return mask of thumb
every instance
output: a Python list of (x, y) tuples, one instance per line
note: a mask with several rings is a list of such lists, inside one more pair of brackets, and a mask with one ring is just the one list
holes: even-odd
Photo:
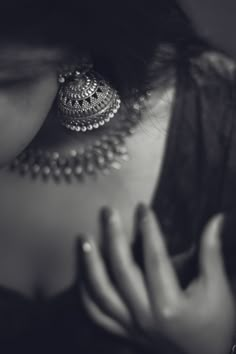
[(206, 226), (202, 236), (201, 246), (200, 247), (200, 268), (201, 276), (207, 280), (211, 280), (215, 279), (219, 280), (225, 274), (223, 257), (221, 247), (221, 240), (220, 238), (224, 219), (223, 215), (218, 215), (211, 220)]

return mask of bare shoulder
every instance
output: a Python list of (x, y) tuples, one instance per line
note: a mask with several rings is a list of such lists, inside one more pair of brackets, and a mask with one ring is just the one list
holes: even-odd
[(211, 50), (204, 52), (196, 58), (192, 59), (192, 63), (194, 67), (198, 67), (206, 76), (214, 74), (216, 78), (217, 77), (228, 80), (232, 81), (235, 77), (236, 69), (236, 61), (224, 54), (220, 52), (214, 51), (209, 51)]

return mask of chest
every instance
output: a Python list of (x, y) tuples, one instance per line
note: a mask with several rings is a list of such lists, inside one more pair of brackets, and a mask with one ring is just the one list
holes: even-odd
[(55, 294), (72, 283), (76, 272), (76, 261), (75, 246), (77, 238), (80, 233), (85, 233), (97, 238), (100, 236), (99, 221), (99, 212), (103, 206), (111, 206), (119, 210), (123, 221), (124, 230), (128, 238), (132, 239), (133, 219), (134, 210), (139, 202), (150, 204), (158, 185), (166, 143), (166, 132), (169, 122), (167, 113), (157, 126), (152, 119), (140, 126), (136, 134), (127, 141), (130, 160), (123, 163), (120, 170), (112, 170), (110, 174), (106, 176), (99, 174), (95, 177), (88, 176), (82, 183), (75, 180), (70, 183), (63, 183), (57, 184), (51, 180), (45, 183), (39, 180), (34, 181), (27, 178), (23, 178), (4, 170), (0, 173), (0, 187), (1, 191), (0, 208), (1, 212), (0, 225), (0, 283), (31, 295), (36, 282), (40, 282), (48, 295)]

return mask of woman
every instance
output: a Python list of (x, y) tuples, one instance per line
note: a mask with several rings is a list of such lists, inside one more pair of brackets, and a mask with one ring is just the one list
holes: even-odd
[[(209, 46), (197, 38), (189, 23), (174, 2), (150, 3), (148, 9), (141, 3), (120, 4), (115, 14), (109, 3), (105, 1), (91, 7), (75, 2), (68, 4), (69, 22), (64, 27), (65, 9), (44, 8), (44, 2), (34, 8), (25, 7), (22, 16), (13, 17), (15, 31), (1, 23), (4, 29), (2, 37), (1, 134), (1, 163), (5, 164), (28, 145), (47, 116), (44, 127), (32, 144), (48, 152), (56, 150), (60, 155), (84, 147), (94, 139), (99, 140), (106, 130), (97, 129), (94, 134), (72, 135), (61, 129), (52, 110), (48, 115), (57, 91), (57, 72), (60, 65), (74, 60), (75, 53), (90, 52), (99, 72), (110, 79), (119, 91), (125, 103), (117, 114), (117, 119), (140, 115), (136, 100), (139, 94), (129, 94), (137, 86), (143, 94), (147, 87), (152, 92), (145, 99), (136, 133), (129, 129), (130, 138), (125, 141), (130, 152), (130, 161), (120, 169), (120, 164), (113, 165), (119, 170), (105, 177), (87, 178), (82, 185), (74, 180), (57, 184), (45, 174), (46, 182), (39, 178), (31, 179), (25, 164), (13, 163), (15, 169), (11, 171), (5, 167), (1, 171), (1, 293), (4, 318), (2, 325), (2, 348), (11, 352), (17, 348), (32, 352), (79, 352), (83, 353), (133, 350), (140, 351), (144, 346), (135, 343), (139, 333), (134, 332), (130, 342), (108, 335), (98, 317), (99, 326), (94, 325), (83, 310), (84, 305), (91, 310), (87, 300), (93, 296), (95, 304), (100, 281), (95, 288), (90, 276), (91, 263), (78, 251), (78, 266), (74, 253), (78, 233), (93, 234), (98, 240), (99, 234), (96, 218), (102, 206), (111, 205), (120, 210), (127, 239), (132, 240), (132, 212), (140, 200), (153, 208), (161, 224), (170, 253), (175, 257), (174, 261), (182, 283), (186, 287), (192, 279), (196, 263), (194, 257), (200, 235), (207, 222), (214, 214), (234, 209), (234, 166), (232, 157), (234, 101), (234, 65), (223, 57), (204, 54)], [(198, 346), (202, 334), (203, 322), (186, 343), (181, 333), (170, 331), (168, 326), (159, 334), (172, 343), (156, 343), (149, 349), (154, 351), (185, 350), (191, 354), (193, 338), (197, 338), (192, 353), (199, 351), (224, 353), (230, 346), (234, 324), (233, 303), (216, 242), (208, 235), (216, 235), (214, 224), (207, 234), (203, 249), (203, 269), (207, 270), (208, 253), (214, 250), (216, 268), (210, 270), (208, 279), (212, 279), (213, 271), (218, 269), (220, 276), (209, 282), (212, 296), (228, 305), (224, 321), (219, 305), (206, 318), (208, 324), (222, 318), (221, 326), (212, 329), (212, 338), (222, 336), (222, 343), (206, 340)], [(144, 235), (156, 235), (159, 250), (164, 250), (160, 236), (153, 227), (153, 233), (144, 228), (150, 223), (145, 221), (137, 229)], [(111, 240), (110, 213), (106, 211), (102, 216), (103, 233)], [(165, 261), (168, 271), (172, 278), (170, 286), (177, 285), (170, 263)], [(80, 269), (82, 262), (82, 289), (78, 285), (76, 271)], [(86, 255), (91, 253), (91, 244), (86, 241), (81, 243)], [(106, 308), (103, 312), (114, 321), (114, 313)], [(12, 14), (11, 4), (5, 5), (4, 18), (8, 11)], [(220, 291), (213, 291), (215, 283), (220, 281)], [(153, 240), (147, 237), (146, 246), (150, 248)], [(149, 343), (149, 333), (142, 338)], [(107, 28), (112, 28), (111, 37), (107, 34)], [(23, 176), (17, 175), (19, 164)], [(146, 70), (151, 78), (145, 86), (147, 75)], [(182, 269), (190, 270), (190, 274), (183, 274)], [(42, 24), (42, 13), (48, 17)], [(141, 215), (148, 214), (142, 207)], [(146, 23), (139, 32), (140, 23)], [(136, 260), (142, 266), (142, 257)], [(89, 294), (84, 295), (84, 286)], [(201, 297), (205, 298), (205, 287)], [(99, 305), (104, 306), (102, 297)], [(118, 329), (125, 329), (118, 323)]]

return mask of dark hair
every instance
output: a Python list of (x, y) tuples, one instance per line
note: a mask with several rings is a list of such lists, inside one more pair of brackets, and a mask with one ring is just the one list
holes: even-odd
[(189, 22), (174, 0), (131, 0), (127, 1), (95, 0), (89, 1), (69, 0), (65, 2), (56, 4), (52, 1), (43, 0), (35, 2), (24, 0), (18, 1), (14, 0), (0, 6), (0, 40), (28, 41), (33, 44), (64, 46), (70, 50), (77, 51), (83, 50), (90, 52), (99, 70), (115, 82), (116, 86), (122, 91), (126, 88), (135, 87), (143, 87), (147, 77), (147, 71), (152, 67), (151, 63), (155, 62), (156, 77), (161, 76), (171, 67), (195, 54), (201, 50), (203, 44), (196, 36)]

